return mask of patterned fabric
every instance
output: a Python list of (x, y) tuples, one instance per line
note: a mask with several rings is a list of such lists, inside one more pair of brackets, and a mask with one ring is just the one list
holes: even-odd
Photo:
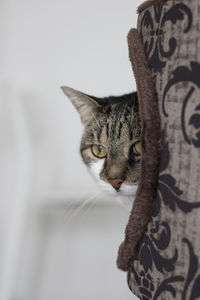
[(128, 275), (128, 284), (133, 293), (143, 300), (170, 300), (174, 299), (181, 300), (191, 300), (200, 299), (200, 171), (200, 0), (171, 0), (161, 2), (147, 8), (138, 16), (138, 30), (142, 36), (149, 63), (155, 82), (161, 119), (162, 137), (162, 148), (160, 166), (159, 183), (156, 201), (156, 208), (148, 224), (146, 232), (140, 242), (137, 254), (133, 260)]

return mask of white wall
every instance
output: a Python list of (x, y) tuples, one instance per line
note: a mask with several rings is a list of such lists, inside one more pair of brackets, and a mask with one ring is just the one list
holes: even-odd
[[(56, 278), (72, 275), (71, 282), (76, 281), (68, 255), (62, 259), (70, 272), (66, 273), (60, 268), (54, 273), (51, 261), (56, 264), (62, 245), (70, 251), (76, 246), (80, 250), (83, 243), (82, 235), (88, 235), (97, 249), (99, 244), (98, 234), (87, 229), (93, 226), (92, 220), (85, 226), (76, 227), (76, 239), (75, 244), (71, 243), (70, 227), (65, 228), (64, 222), (59, 223), (60, 217), (56, 210), (62, 211), (64, 203), (84, 201), (97, 190), (79, 156), (79, 145), (82, 128), (78, 115), (67, 98), (62, 93), (59, 87), (64, 84), (98, 96), (127, 93), (136, 88), (129, 60), (126, 37), (129, 29), (136, 26), (137, 17), (136, 10), (141, 1), (87, 0), (0, 0), (0, 106), (1, 110), (0, 119), (1, 146), (0, 151), (0, 192), (0, 217), (1, 221), (0, 232), (0, 300), (33, 300), (58, 300), (49, 296), (53, 293), (51, 287)], [(102, 238), (101, 243), (106, 243), (110, 251), (106, 252), (102, 262), (100, 257), (101, 249), (96, 252), (99, 262), (92, 277), (89, 273), (85, 274), (85, 284), (94, 278), (93, 286), (99, 269), (106, 261), (110, 263), (108, 273), (112, 278), (111, 284), (119, 288), (116, 292), (123, 298), (134, 297), (129, 293), (124, 274), (115, 269), (116, 248), (123, 237), (124, 227), (128, 218), (128, 212), (113, 209), (109, 222), (103, 222), (107, 205), (105, 196), (99, 196), (101, 201), (93, 210), (100, 232)], [(54, 221), (49, 223), (51, 229), (46, 231), (45, 218), (40, 222), (41, 211), (49, 215), (49, 206), (52, 202), (55, 207), (55, 214), (50, 210), (51, 217)], [(60, 300), (67, 299), (74, 290), (66, 291), (64, 282), (55, 286), (54, 292), (60, 290), (63, 296)], [(76, 289), (74, 293), (74, 300), (87, 298), (87, 300), (94, 299), (94, 291), (81, 296)], [(108, 286), (104, 290), (104, 300), (107, 294), (109, 300), (116, 298)], [(40, 261), (43, 267), (41, 272), (34, 268)], [(40, 286), (32, 281), (35, 277), (41, 278)], [(74, 227), (78, 222), (80, 215), (73, 217)], [(89, 263), (89, 255), (85, 253), (85, 264)], [(105, 235), (108, 226), (113, 230)], [(19, 288), (16, 287), (16, 277), (19, 281)], [(43, 261), (43, 257), (48, 257), (47, 263)], [(64, 210), (71, 211), (67, 205)], [(122, 218), (118, 223), (118, 216)], [(47, 245), (42, 242), (43, 237)]]
[(82, 0), (5, 0), (2, 11), (3, 17), (3, 31), (1, 47), (3, 68), (3, 74), (1, 71), (1, 82), (10, 88), (17, 88), (20, 93), (30, 127), (35, 152), (37, 156), (36, 164), (37, 182), (36, 187), (40, 191), (77, 190), (77, 184), (84, 189), (88, 189), (92, 183), (84, 167), (80, 162), (79, 153), (79, 145), (81, 126), (77, 113), (59, 88), (63, 84), (68, 85), (89, 93), (100, 96), (112, 94), (118, 94), (131, 91), (135, 86), (129, 61), (126, 37), (129, 29), (136, 25), (136, 7), (142, 1), (116, 1), (112, 0), (106, 1)]

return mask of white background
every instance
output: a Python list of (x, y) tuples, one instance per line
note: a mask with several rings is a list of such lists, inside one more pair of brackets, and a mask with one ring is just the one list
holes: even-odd
[[(59, 88), (63, 84), (93, 95), (100, 96), (117, 95), (129, 92), (136, 89), (129, 60), (126, 37), (129, 29), (136, 26), (137, 19), (136, 10), (141, 1), (87, 0), (0, 0), (0, 135), (1, 139), (0, 160), (1, 165), (0, 176), (0, 199), (0, 300), (51, 300), (134, 299), (126, 283), (126, 274), (117, 269), (115, 263), (118, 246), (122, 240), (129, 213), (122, 207), (99, 193), (81, 160), (79, 153), (79, 145), (82, 129), (78, 114)], [(81, 212), (76, 207), (92, 196), (97, 202), (90, 210)]]

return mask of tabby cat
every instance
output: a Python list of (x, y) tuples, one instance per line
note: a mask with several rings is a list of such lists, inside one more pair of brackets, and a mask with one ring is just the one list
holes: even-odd
[(129, 199), (132, 203), (136, 192), (140, 169), (141, 151), (141, 124), (139, 114), (137, 92), (117, 97), (112, 96), (105, 98), (99, 98), (87, 95), (81, 92), (68, 87), (62, 87), (63, 92), (68, 96), (80, 115), (81, 120), (84, 125), (84, 131), (81, 142), (80, 151), (84, 162), (103, 190), (114, 196), (118, 196), (123, 200)]

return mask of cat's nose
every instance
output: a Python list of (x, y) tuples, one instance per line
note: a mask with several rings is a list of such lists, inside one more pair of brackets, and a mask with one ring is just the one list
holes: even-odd
[(117, 192), (120, 188), (120, 187), (124, 180), (123, 178), (116, 178), (118, 179), (114, 178), (108, 178), (109, 183), (113, 186), (113, 188), (117, 190)]

